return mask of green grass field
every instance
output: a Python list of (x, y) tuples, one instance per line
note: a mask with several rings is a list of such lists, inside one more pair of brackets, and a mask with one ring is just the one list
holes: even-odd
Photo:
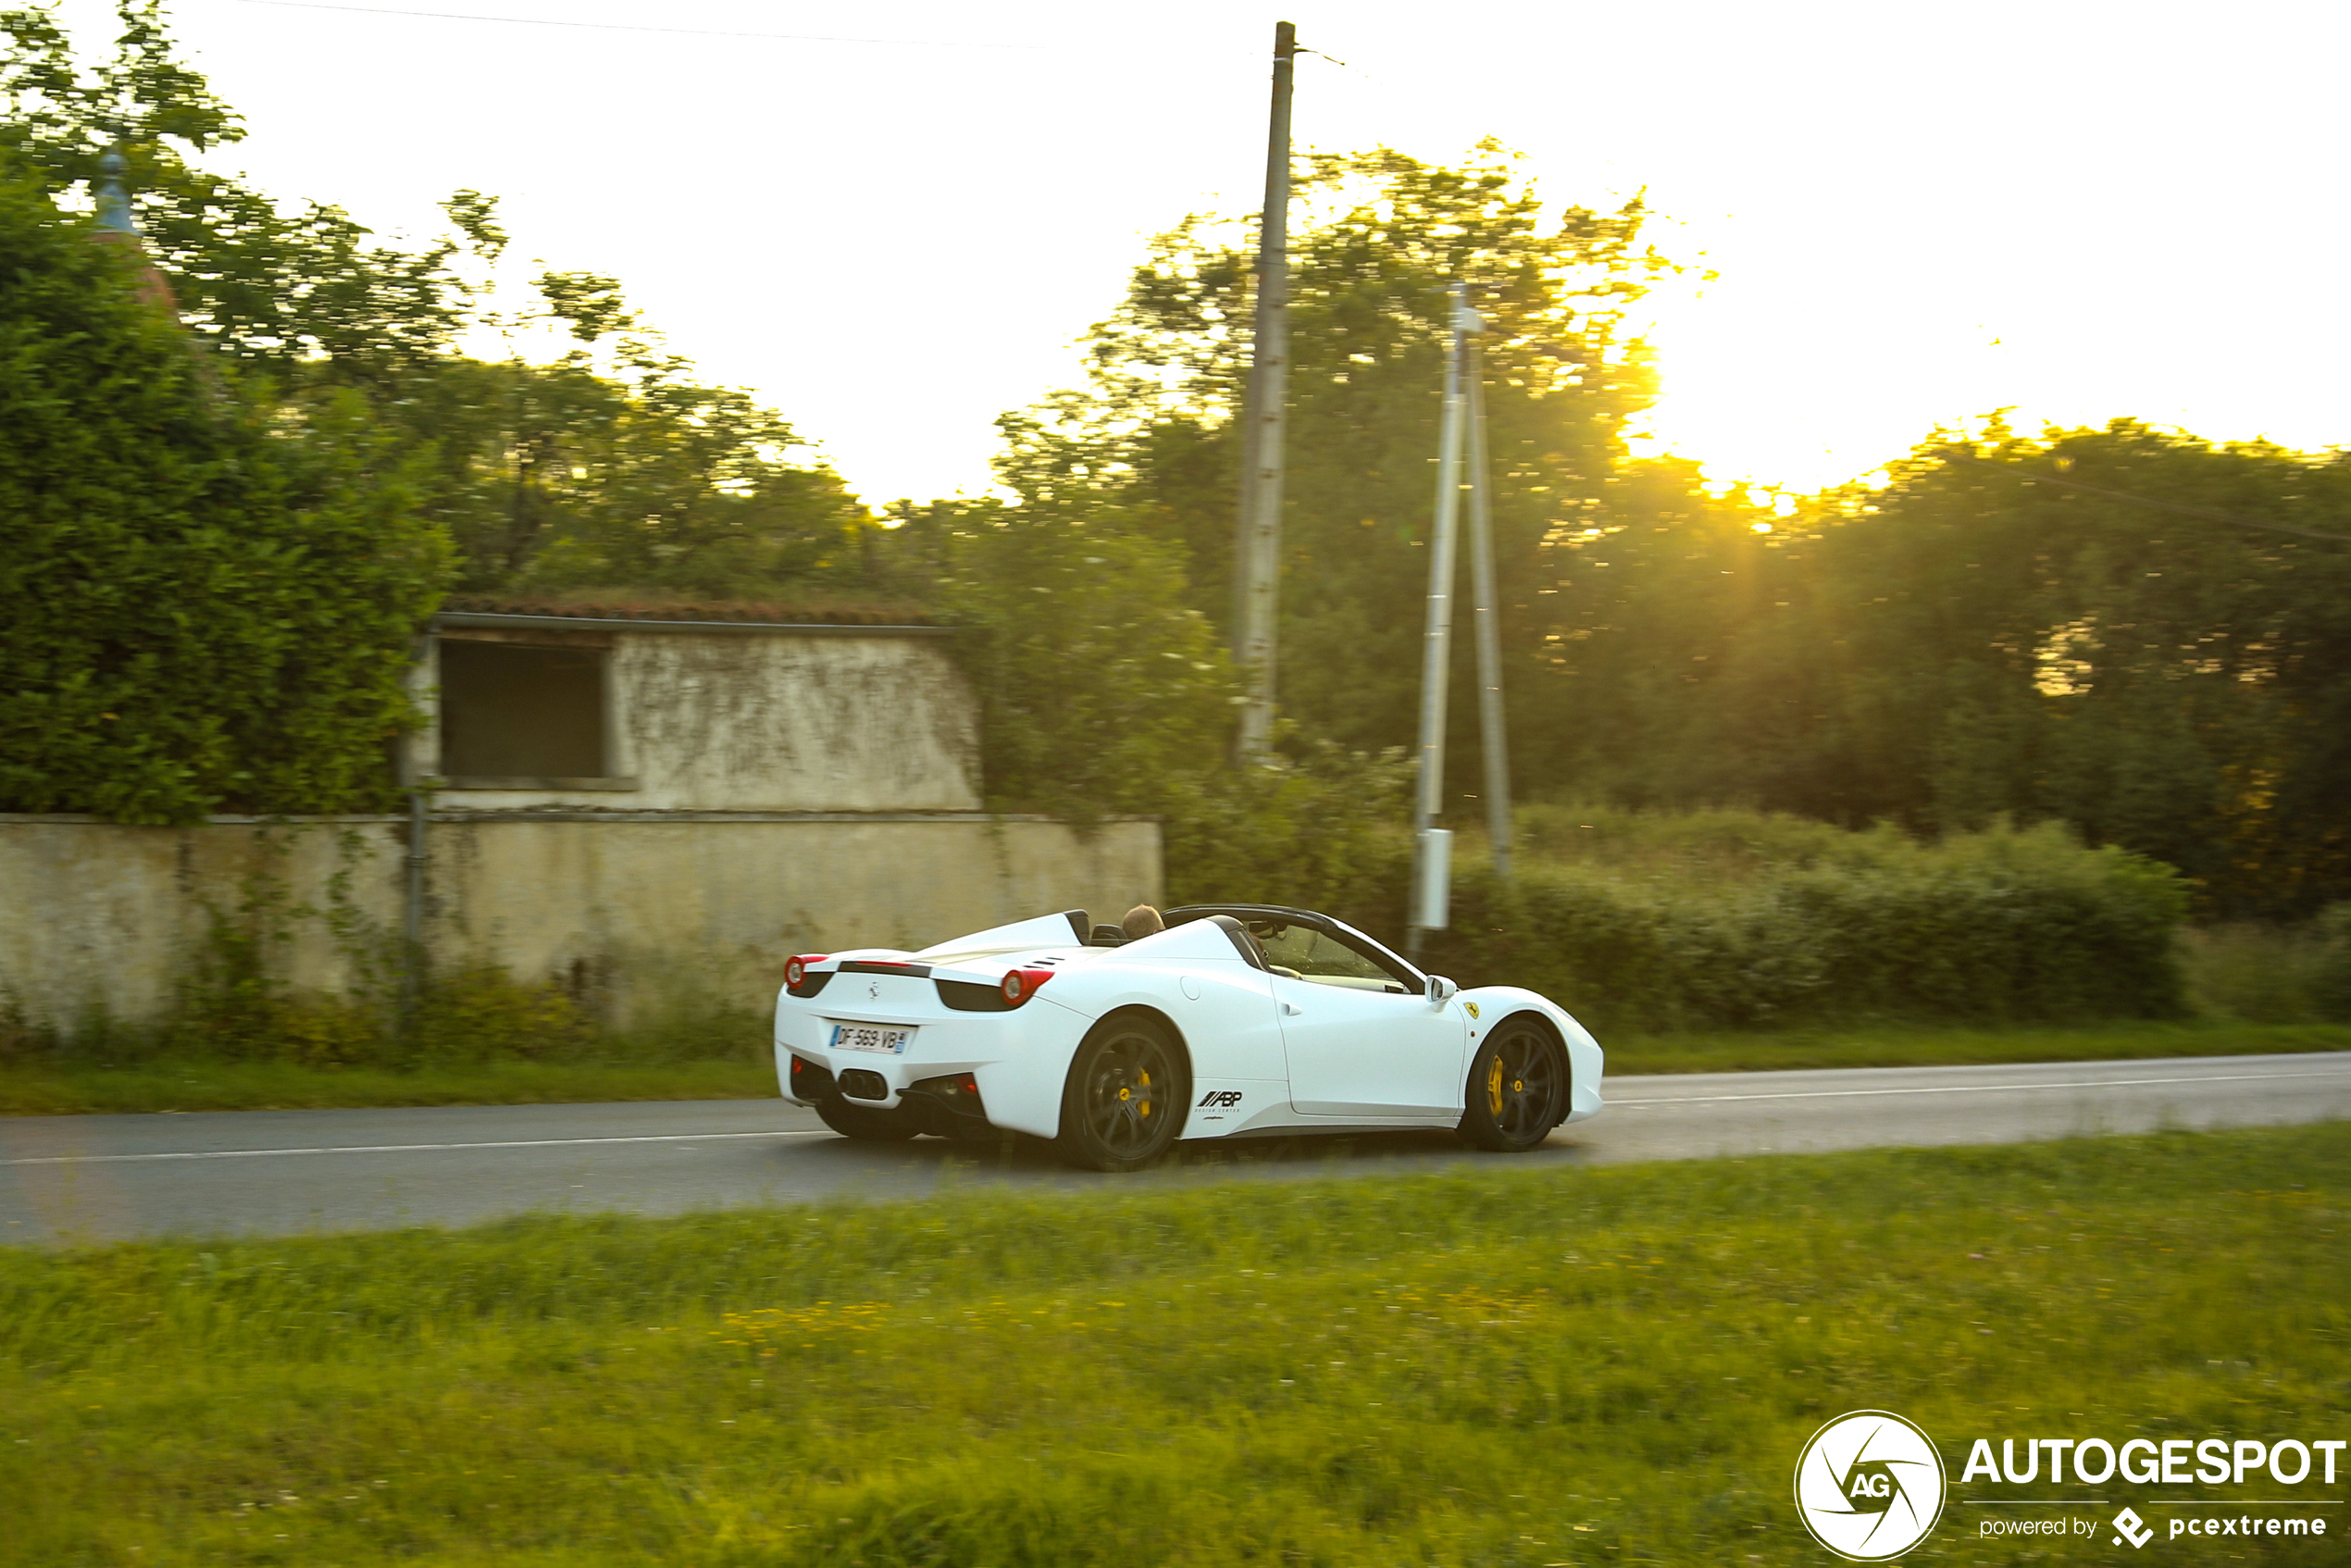
[[(714, 1214), (665, 1221), (532, 1218), (476, 1230), (0, 1254), (0, 1557), (39, 1565), (469, 1563), (1125, 1568), (1161, 1564), (1821, 1563), (1786, 1497), (1796, 1453), (1822, 1421), (1855, 1407), (1893, 1408), (1934, 1432), (1955, 1463), (1973, 1435), (2351, 1436), (2351, 1124), (2302, 1128), (1835, 1156), (1122, 1192), (1113, 1180), (1053, 1197), (960, 1193), (920, 1204)], [(2044, 1543), (1976, 1539), (1975, 1514), (1956, 1506), (1911, 1562), (2047, 1561)], [(2166, 1544), (2166, 1561), (2340, 1561), (2334, 1540)]]
[(1608, 1072), (1623, 1075), (1849, 1067), (1925, 1066), (2034, 1062), (2116, 1060), (2174, 1056), (2213, 1056), (2351, 1050), (2351, 1024), (2262, 1024), (2195, 1021), (1985, 1029), (1888, 1027), (1861, 1031), (1762, 1031), (1625, 1037), (1608, 1042)]
[[(616, 1061), (497, 1061), (398, 1069), (169, 1058), (118, 1066), (21, 1063), (0, 1066), (0, 1115), (460, 1104), (536, 1103), (767, 1097), (777, 1092), (772, 1065), (764, 1056), (745, 1053), (723, 1058), (671, 1060), (637, 1065)], [(1679, 1073), (1847, 1066), (1894, 1066), (2351, 1050), (2351, 1025), (2198, 1022), (1987, 1030), (1887, 1027), (1873, 1030), (1630, 1037), (1607, 1040), (1611, 1074)]]

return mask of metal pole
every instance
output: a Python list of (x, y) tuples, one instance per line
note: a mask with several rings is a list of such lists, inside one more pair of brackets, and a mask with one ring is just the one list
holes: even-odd
[(1474, 347), (1468, 351), (1469, 449), (1474, 628), (1480, 687), (1481, 730), (1491, 858), (1497, 878), (1504, 882), (1511, 880), (1513, 834), (1500, 657), (1499, 647), (1499, 610), (1490, 512), (1490, 477), (1481, 358)]
[(1241, 435), (1244, 467), (1235, 556), (1234, 658), (1246, 684), (1237, 743), (1238, 756), (1245, 763), (1263, 757), (1270, 744), (1275, 707), (1287, 355), (1287, 220), (1290, 189), (1290, 120), (1296, 41), (1294, 24), (1282, 20), (1275, 28), (1264, 202), (1262, 215), (1251, 361)]
[(1448, 851), (1449, 835), (1440, 835), (1434, 826), (1442, 810), (1442, 777), (1456, 530), (1459, 501), (1464, 404), (1463, 361), (1466, 334), (1482, 327), (1482, 320), (1466, 305), (1462, 285), (1456, 283), (1449, 290), (1449, 330), (1424, 645), (1424, 672), (1417, 756), (1412, 896), (1407, 922), (1409, 956), (1418, 958), (1424, 932), (1443, 927), (1443, 912), (1432, 907), (1431, 890), (1446, 878), (1446, 869), (1436, 863)]

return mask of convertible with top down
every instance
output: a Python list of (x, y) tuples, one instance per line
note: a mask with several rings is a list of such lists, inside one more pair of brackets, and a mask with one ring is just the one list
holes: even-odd
[(1052, 1140), (1071, 1163), (1104, 1171), (1136, 1170), (1180, 1140), (1351, 1129), (1449, 1128), (1478, 1149), (1519, 1152), (1600, 1110), (1601, 1048), (1567, 1011), (1533, 991), (1500, 986), (1466, 989), (1424, 972), (1362, 932), (1325, 914), (1266, 904), (1197, 904), (1166, 912), (1166, 929), (1132, 940), (1075, 910), (985, 930), (914, 952), (872, 949), (790, 958), (776, 1009), (775, 1052), (783, 1094), (848, 1138), (875, 1140), (1021, 1133)]

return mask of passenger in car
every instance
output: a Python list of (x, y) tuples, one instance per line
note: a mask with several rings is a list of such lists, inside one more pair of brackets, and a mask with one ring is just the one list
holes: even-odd
[(1130, 940), (1162, 932), (1166, 928), (1163, 916), (1155, 907), (1146, 904), (1138, 904), (1127, 913), (1122, 922), (1122, 928)]

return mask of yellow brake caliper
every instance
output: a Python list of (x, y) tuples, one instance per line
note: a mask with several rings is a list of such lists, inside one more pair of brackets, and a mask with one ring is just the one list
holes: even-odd
[(1498, 1053), (1493, 1061), (1489, 1075), (1488, 1089), (1490, 1109), (1493, 1114), (1499, 1117), (1503, 1110), (1503, 1088), (1504, 1065)]

